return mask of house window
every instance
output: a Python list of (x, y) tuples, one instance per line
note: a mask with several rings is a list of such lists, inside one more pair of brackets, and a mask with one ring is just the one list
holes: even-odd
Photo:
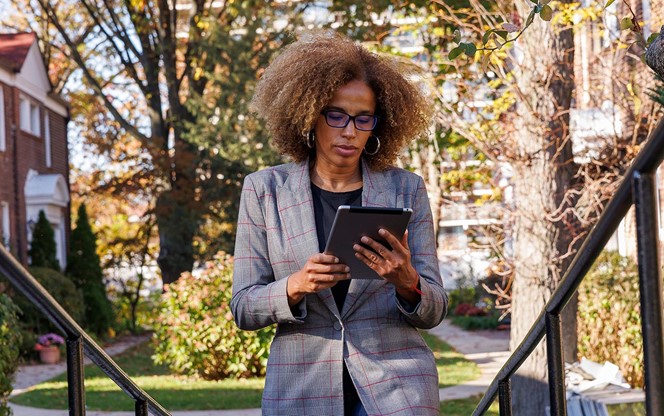
[(0, 204), (0, 223), (2, 227), (1, 230), (1, 239), (0, 243), (7, 247), (9, 245), (10, 237), (10, 228), (9, 203), (2, 201)]
[(48, 112), (46, 112), (44, 119), (44, 126), (45, 132), (44, 130), (45, 144), (44, 142), (45, 148), (45, 162), (47, 167), (52, 167), (51, 146), (50, 124), (49, 119)]
[(6, 119), (4, 103), (4, 90), (0, 84), (0, 152), (6, 151), (6, 128), (5, 119)]
[(40, 136), (40, 115), (39, 106), (26, 97), (21, 97), (20, 102), (20, 126), (22, 130), (36, 136)]

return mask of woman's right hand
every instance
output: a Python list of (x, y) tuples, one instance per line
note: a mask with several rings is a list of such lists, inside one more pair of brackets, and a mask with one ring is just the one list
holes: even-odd
[(287, 293), (289, 305), (292, 307), (301, 301), (307, 294), (316, 293), (328, 288), (333, 287), (339, 280), (345, 280), (350, 278), (349, 267), (339, 261), (338, 257), (331, 255), (322, 253), (318, 253), (311, 256), (307, 261), (301, 270), (289, 276), (287, 284)]

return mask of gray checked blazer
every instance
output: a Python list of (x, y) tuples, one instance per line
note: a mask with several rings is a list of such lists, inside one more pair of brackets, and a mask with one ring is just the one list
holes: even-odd
[(382, 280), (352, 279), (343, 309), (339, 312), (330, 289), (307, 296), (291, 310), (288, 304), (286, 288), (288, 277), (303, 267), (308, 258), (319, 251), (313, 208), (308, 162), (276, 166), (248, 175), (243, 185), (237, 229), (231, 309), (237, 325), (244, 330), (255, 330), (277, 323), (277, 331), (271, 346), (261, 410), (266, 415), (343, 415), (342, 360), (344, 360), (368, 415), (439, 415), (438, 375), (433, 355), (416, 328), (433, 328), (443, 319), (447, 309), (447, 298), (438, 269), (430, 206), (422, 178), (405, 170), (393, 168), (380, 172), (373, 171), (362, 161), (363, 180), (362, 205), (368, 206), (413, 208), (413, 214), (408, 229), (412, 263), (420, 276), (421, 302), (412, 306), (397, 296), (393, 285)]

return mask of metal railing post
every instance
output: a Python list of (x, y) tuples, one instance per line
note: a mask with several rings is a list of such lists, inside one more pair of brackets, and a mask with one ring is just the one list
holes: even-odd
[(633, 176), (633, 195), (636, 213), (637, 231), (639, 281), (642, 322), (642, 330), (644, 354), (646, 404), (647, 416), (664, 415), (664, 365), (664, 351), (662, 311), (662, 284), (660, 272), (657, 211), (657, 197), (654, 173), (643, 174), (637, 171)]
[(140, 400), (135, 400), (135, 415), (138, 416), (148, 416), (148, 405), (147, 401), (138, 399)]
[(562, 329), (560, 315), (547, 312), (545, 316), (546, 333), (547, 356), (550, 402), (551, 411), (550, 416), (566, 416), (566, 404), (564, 378), (564, 367), (562, 349)]
[(66, 342), (67, 374), (68, 390), (69, 412), (69, 416), (85, 416), (84, 368), (83, 363), (84, 358), (82, 341), (81, 337), (71, 339), (67, 337)]
[(510, 378), (500, 381), (498, 386), (499, 396), (499, 412), (500, 416), (512, 416), (512, 411), (511, 388), (511, 380)]

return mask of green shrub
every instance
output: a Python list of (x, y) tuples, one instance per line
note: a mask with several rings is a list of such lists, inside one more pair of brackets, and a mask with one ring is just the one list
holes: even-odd
[[(28, 270), (35, 278), (72, 317), (75, 320), (79, 323), (83, 320), (84, 305), (83, 298), (80, 292), (71, 280), (61, 273), (54, 270), (42, 267), (32, 267)], [(14, 300), (21, 311), (20, 316), (20, 322), (23, 330), (34, 335), (32, 340), (26, 340), (21, 346), (21, 355), (28, 358), (32, 353), (31, 345), (33, 346), (37, 336), (49, 332), (59, 332), (58, 328), (50, 322), (46, 316), (26, 298), (20, 294), (15, 294)]]
[(477, 301), (477, 292), (475, 288), (467, 286), (463, 286), (452, 290), (449, 292), (448, 301), (448, 311), (455, 311), (458, 306), (462, 304), (469, 304), (474, 305)]
[(85, 304), (85, 328), (100, 336), (106, 335), (114, 320), (111, 302), (107, 298), (99, 256), (96, 251), (96, 238), (89, 223), (85, 204), (80, 204), (78, 211), (78, 216), (75, 229), (71, 232), (71, 245), (66, 274), (82, 292)]
[(174, 371), (182, 374), (197, 375), (205, 379), (216, 380), (227, 378), (239, 378), (265, 375), (269, 346), (275, 331), (273, 326), (254, 332), (240, 330), (235, 324), (230, 310), (232, 271), (232, 257), (221, 253), (216, 256), (214, 263), (210, 262), (198, 277), (185, 273), (175, 282), (167, 286), (163, 294), (154, 330), (155, 354), (153, 358), (156, 364), (166, 364)]
[(617, 252), (604, 252), (599, 257), (579, 288), (578, 329), (578, 347), (580, 355), (597, 362), (609, 361), (617, 365), (628, 382), (634, 387), (643, 387), (643, 348), (641, 331), (639, 283), (637, 265), (629, 258), (620, 256)]
[(7, 404), (8, 397), (12, 390), (12, 380), (18, 368), (19, 358), (19, 349), (18, 347), (21, 342), (21, 336), (18, 327), (18, 308), (7, 295), (0, 293), (0, 416), (6, 416), (11, 415), (11, 410)]
[(483, 316), (462, 316), (464, 315), (456, 316), (452, 315), (451, 319), (453, 324), (463, 329), (468, 330), (493, 329), (497, 328), (500, 324), (498, 317), (493, 314)]
[(56, 244), (54, 236), (54, 231), (44, 212), (40, 211), (37, 223), (35, 225), (30, 246), (29, 255), (31, 260), (30, 265), (37, 267), (46, 267), (60, 272), (60, 266), (56, 256)]

